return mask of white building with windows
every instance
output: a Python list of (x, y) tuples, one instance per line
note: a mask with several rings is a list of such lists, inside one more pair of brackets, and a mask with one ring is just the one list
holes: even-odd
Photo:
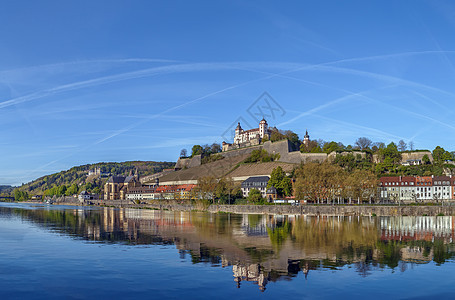
[(234, 137), (233, 144), (227, 143), (224, 141), (222, 145), (222, 150), (225, 151), (236, 149), (244, 147), (259, 145), (265, 137), (270, 138), (271, 131), (268, 126), (267, 122), (264, 118), (259, 122), (259, 126), (260, 127), (248, 130), (244, 130), (241, 126), (239, 121), (235, 129), (235, 133)]
[(252, 189), (256, 189), (260, 191), (263, 198), (266, 198), (267, 186), (269, 180), (269, 176), (252, 176), (254, 177), (249, 177), (249, 178), (242, 182), (241, 187), (242, 192), (244, 197), (247, 197)]

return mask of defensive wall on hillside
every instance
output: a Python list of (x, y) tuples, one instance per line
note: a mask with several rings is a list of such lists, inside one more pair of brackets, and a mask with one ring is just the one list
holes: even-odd
[(198, 166), (199, 165), (201, 165), (201, 155), (195, 155), (194, 157), (188, 158), (179, 158), (175, 166), (176, 171), (177, 170), (181, 169), (185, 169)]
[[(401, 153), (401, 158), (402, 156), (401, 162), (403, 163), (409, 160), (422, 160), (423, 156), (426, 155), (427, 155), (431, 163), (435, 162), (434, 161), (432, 154), (430, 151), (415, 151), (413, 152), (407, 152)], [(380, 162), (378, 154), (374, 154), (373, 157), (373, 161), (374, 163), (378, 163)]]
[[(281, 158), (277, 161), (296, 164), (304, 163), (312, 161), (321, 162), (325, 161), (329, 156), (325, 153), (301, 153), (292, 143), (287, 140), (281, 140), (283, 141), (274, 142), (268, 141), (261, 145), (226, 151), (220, 153), (223, 157), (228, 158), (246, 155), (257, 149), (263, 149), (272, 154), (279, 154)], [(175, 166), (176, 170), (195, 167), (201, 164), (201, 155), (197, 155), (192, 158), (179, 158)]]
[[(198, 177), (207, 175), (209, 173), (215, 176), (223, 176), (227, 174), (234, 177), (238, 180), (243, 180), (249, 176), (269, 175), (272, 169), (265, 166), (257, 170), (258, 174), (253, 174), (251, 170), (246, 170), (247, 168), (240, 167), (234, 170), (235, 165), (248, 157), (255, 149), (263, 149), (272, 154), (279, 154), (280, 156), (277, 162), (295, 165), (300, 163), (332, 161), (339, 155), (344, 155), (353, 154), (356, 158), (359, 154), (362, 158), (366, 158), (367, 153), (359, 151), (343, 152), (339, 153), (333, 152), (329, 154), (323, 153), (302, 153), (288, 140), (274, 142), (268, 141), (260, 145), (225, 151), (219, 153), (225, 158), (215, 162), (201, 165), (201, 155), (197, 155), (192, 158), (180, 158), (175, 165), (175, 169), (180, 171), (165, 175), (160, 179), (168, 184), (196, 183)], [(402, 162), (409, 160), (421, 160), (424, 155), (428, 155), (430, 161), (434, 161), (430, 151), (419, 151), (417, 152), (408, 152), (402, 153)], [(373, 162), (379, 162), (379, 155), (373, 155)], [(289, 167), (283, 165), (282, 167), (287, 169)]]

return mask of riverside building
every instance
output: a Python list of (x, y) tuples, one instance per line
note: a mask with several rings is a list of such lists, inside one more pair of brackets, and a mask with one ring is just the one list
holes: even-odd
[(455, 177), (449, 176), (401, 176), (397, 177), (383, 177), (380, 179), (379, 190), (379, 196), (381, 200), (396, 201), (408, 201), (419, 202), (430, 201), (451, 200), (455, 200)]

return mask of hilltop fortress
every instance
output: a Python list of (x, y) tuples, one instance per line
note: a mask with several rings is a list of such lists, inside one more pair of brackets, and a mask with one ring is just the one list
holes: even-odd
[(223, 140), (222, 147), (222, 151), (227, 151), (240, 148), (258, 145), (260, 144), (264, 138), (270, 139), (271, 131), (268, 126), (267, 121), (263, 118), (260, 122), (258, 128), (247, 130), (243, 130), (239, 122), (235, 129), (235, 133), (234, 140), (233, 144), (227, 143)]
[[(230, 177), (235, 181), (242, 181), (251, 176), (270, 176), (272, 170), (278, 166), (282, 167), (285, 172), (291, 173), (295, 166), (301, 163), (331, 161), (335, 159), (337, 155), (346, 155), (351, 154), (355, 156), (359, 155), (365, 159), (367, 153), (359, 151), (322, 153), (301, 153), (297, 146), (288, 140), (284, 140), (273, 142), (270, 141), (271, 130), (268, 126), (267, 121), (264, 119), (259, 122), (259, 127), (254, 129), (244, 130), (239, 123), (234, 130), (235, 134), (232, 144), (223, 142), (222, 151), (216, 155), (221, 155), (223, 159), (203, 164), (201, 155), (196, 155), (190, 158), (179, 158), (173, 171), (158, 175), (160, 185), (193, 184), (197, 184), (197, 179), (203, 176), (211, 175), (217, 178)], [(252, 151), (262, 148), (271, 154), (279, 154), (279, 159), (273, 162), (246, 164), (241, 164), (244, 160), (250, 156)], [(432, 162), (433, 159), (430, 151), (418, 151), (420, 152), (402, 153), (402, 163), (410, 160), (421, 161), (424, 155), (427, 154)], [(309, 136), (307, 131), (303, 140), (304, 144), (309, 142)], [(379, 157), (375, 154), (372, 158), (373, 162), (379, 162)], [(151, 178), (147, 178), (144, 182), (152, 182)]]

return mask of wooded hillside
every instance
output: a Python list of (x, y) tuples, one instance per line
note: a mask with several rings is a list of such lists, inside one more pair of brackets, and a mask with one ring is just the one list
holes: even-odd
[(98, 176), (94, 175), (88, 176), (88, 171), (96, 168), (100, 168), (102, 173), (109, 173), (118, 176), (126, 176), (137, 171), (139, 176), (147, 176), (161, 171), (167, 168), (174, 168), (175, 162), (134, 161), (133, 161), (116, 163), (115, 162), (90, 164), (74, 167), (68, 170), (41, 177), (18, 188), (30, 194), (41, 194), (45, 193), (50, 195), (59, 194), (68, 194), (66, 191), (72, 187), (70, 195), (84, 190), (101, 190), (104, 184), (107, 180), (109, 176)]

